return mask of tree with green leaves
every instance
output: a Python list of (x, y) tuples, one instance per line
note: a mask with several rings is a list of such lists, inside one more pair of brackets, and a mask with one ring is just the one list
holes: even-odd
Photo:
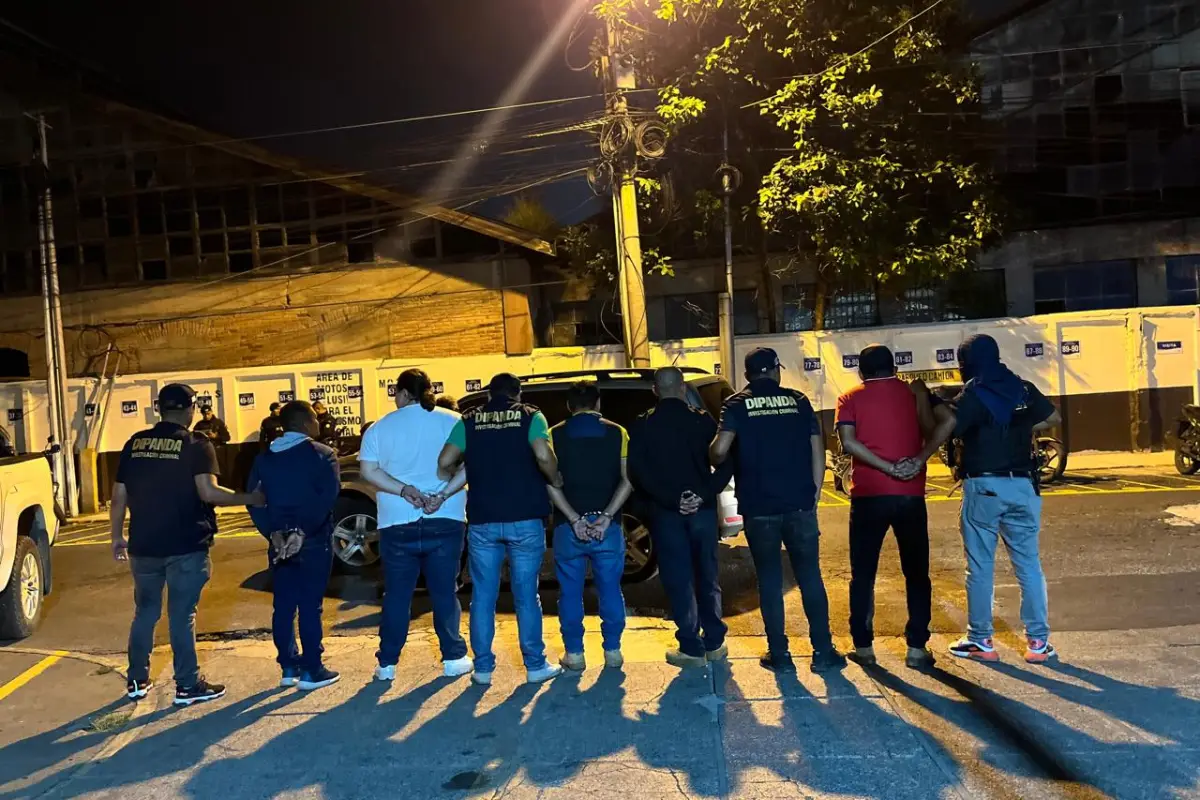
[(980, 249), (999, 231), (1000, 215), (989, 172), (977, 162), (981, 128), (977, 75), (965, 55), (966, 39), (953, 0), (918, 6), (899, 0), (603, 0), (593, 10), (598, 20), (616, 24), (622, 49), (634, 55), (641, 84), (658, 89), (657, 114), (674, 133), (661, 180), (670, 186), (677, 211), (662, 231), (689, 231), (697, 241), (709, 239), (714, 221), (711, 165), (719, 162), (721, 133), (728, 124), (731, 157), (745, 178), (737, 196), (739, 249), (758, 253), (766, 276), (768, 254), (786, 253), (816, 272), (815, 326), (822, 329), (828, 299), (840, 292), (870, 289), (897, 296), (910, 287), (933, 285), (971, 268)]

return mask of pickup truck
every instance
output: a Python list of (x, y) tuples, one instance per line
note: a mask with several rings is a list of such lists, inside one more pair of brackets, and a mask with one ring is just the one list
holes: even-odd
[(59, 528), (52, 475), (47, 458), (41, 454), (0, 458), (0, 640), (22, 639), (33, 633), (41, 617), (44, 598), (51, 588), (51, 567), (50, 550)]

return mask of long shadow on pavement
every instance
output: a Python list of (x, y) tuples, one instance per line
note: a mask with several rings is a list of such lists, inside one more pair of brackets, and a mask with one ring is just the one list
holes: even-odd
[[(113, 735), (113, 731), (98, 731), (93, 726), (94, 721), (130, 708), (129, 702), (122, 698), (103, 707), (89, 712), (55, 728), (9, 744), (0, 749), (0, 786), (6, 786), (56, 766), (60, 768), (49, 774), (35, 785), (45, 787), (53, 786), (66, 779), (73, 769), (71, 765), (74, 759), (89, 749), (102, 743)], [(45, 790), (23, 789), (5, 791), (0, 797), (37, 793)]]
[[(937, 667), (924, 674), (958, 696), (951, 696), (906, 682), (880, 666), (867, 670), (876, 682), (976, 741), (980, 760), (998, 772), (1017, 779), (1050, 781), (1068, 788), (1073, 796), (1159, 797), (1174, 796), (1173, 790), (1194, 788), (1195, 776), (1178, 769), (1169, 745), (1151, 743), (1101, 715), (1090, 715), (1061, 703), (1047, 709), (1035, 707), (1036, 699), (1024, 694), (1019, 700)], [(1162, 705), (1177, 696), (1171, 690), (1142, 689), (1141, 701)], [(1027, 669), (988, 665), (1006, 674), (1036, 683), (1048, 680)]]
[[(3, 797), (37, 797), (49, 792), (56, 796), (74, 796), (85, 791), (103, 791), (161, 778), (192, 768), (202, 760), (207, 749), (250, 724), (285, 707), (297, 698), (296, 694), (282, 695), (274, 690), (261, 692), (223, 705), (185, 710), (170, 708), (153, 712), (134, 723), (144, 730), (162, 722), (171, 724), (160, 732), (140, 736), (110, 758), (94, 765), (89, 772), (77, 780), (59, 775), (48, 776), (35, 784)], [(171, 716), (191, 715), (182, 721), (171, 721)]]
[(952, 758), (935, 742), (925, 740), (924, 732), (887, 710), (882, 697), (866, 697), (841, 672), (823, 675), (827, 697), (818, 699), (794, 674), (774, 674), (777, 699), (747, 697), (736, 679), (730, 676), (725, 688), (729, 702), (724, 709), (724, 745), (728, 761), (730, 796), (757, 793), (771, 794), (770, 783), (788, 783), (800, 788), (802, 793), (888, 798), (926, 798), (943, 796), (960, 782)]

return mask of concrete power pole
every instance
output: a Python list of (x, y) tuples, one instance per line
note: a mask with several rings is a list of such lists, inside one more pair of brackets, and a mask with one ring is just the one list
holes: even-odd
[(58, 457), (59, 501), (68, 516), (76, 516), (78, 512), (74, 458), (74, 447), (67, 389), (67, 370), (55, 245), (46, 127), (44, 115), (39, 114), (37, 118), (39, 137), (39, 156), (43, 172), (43, 184), (38, 209), (39, 226), (38, 230), (41, 259), (47, 362), (47, 389), (51, 434), (55, 443), (60, 445), (61, 451)]
[(615, 22), (609, 18), (606, 22), (606, 52), (602, 60), (610, 125), (623, 130), (622, 152), (615, 155), (613, 196), (620, 295), (627, 360), (633, 368), (650, 368), (650, 358), (643, 268), (637, 205), (636, 176), (637, 151), (628, 141), (634, 127), (629, 115), (625, 92), (636, 88), (636, 78), (632, 64), (621, 51), (620, 35)]
[(720, 352), (725, 374), (731, 386), (737, 389), (739, 372), (735, 364), (734, 317), (733, 301), (734, 293), (734, 280), (732, 235), (733, 231), (731, 197), (737, 187), (735, 183), (735, 171), (729, 166), (729, 133), (728, 118), (726, 117), (723, 129), (723, 161), (719, 173), (721, 181), (721, 192), (723, 196), (725, 268), (725, 289), (720, 298)]

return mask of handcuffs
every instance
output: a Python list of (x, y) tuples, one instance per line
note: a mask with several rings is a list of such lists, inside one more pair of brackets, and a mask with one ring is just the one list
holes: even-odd
[(268, 538), (274, 551), (273, 563), (277, 564), (291, 558), (299, 552), (304, 543), (305, 535), (301, 529), (294, 527), (290, 527), (278, 531), (272, 532)]

